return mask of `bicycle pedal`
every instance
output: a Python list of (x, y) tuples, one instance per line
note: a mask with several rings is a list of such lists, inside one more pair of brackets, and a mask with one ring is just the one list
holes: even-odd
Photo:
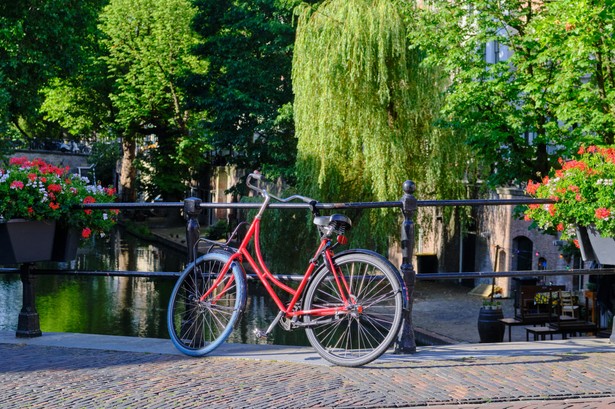
[(268, 336), (267, 332), (263, 331), (259, 329), (254, 329), (253, 334), (258, 338), (267, 338)]

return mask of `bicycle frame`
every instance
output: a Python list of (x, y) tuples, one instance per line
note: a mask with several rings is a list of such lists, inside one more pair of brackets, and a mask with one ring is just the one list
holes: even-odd
[[(214, 283), (206, 293), (201, 297), (201, 301), (207, 299), (225, 276), (234, 262), (242, 263), (247, 261), (279, 309), (288, 318), (307, 315), (316, 316), (327, 316), (339, 314), (348, 311), (348, 307), (352, 301), (348, 284), (345, 278), (337, 269), (332, 259), (333, 255), (331, 248), (331, 238), (324, 236), (321, 241), (319, 246), (311, 260), (297, 289), (289, 287), (276, 278), (268, 269), (263, 259), (260, 244), (260, 225), (262, 214), (268, 205), (269, 197), (265, 196), (265, 202), (251, 224), (247, 233), (236, 252), (232, 254)], [(294, 311), (295, 307), (300, 299), (313, 273), (318, 265), (317, 260), (323, 255), (324, 260), (328, 268), (332, 272), (344, 305), (336, 307)], [(292, 296), (291, 300), (286, 306), (275, 292), (274, 286), (286, 292)], [(254, 239), (255, 250), (257, 262), (252, 256), (247, 248), (252, 239)], [(221, 293), (211, 302), (213, 303), (222, 296), (226, 289), (232, 285), (233, 280), (232, 276)]]

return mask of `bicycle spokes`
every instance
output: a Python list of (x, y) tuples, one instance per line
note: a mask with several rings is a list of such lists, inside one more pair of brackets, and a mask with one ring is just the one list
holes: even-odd
[(228, 337), (245, 304), (245, 284), (241, 270), (235, 268), (228, 271), (224, 270), (224, 266), (230, 257), (225, 254), (211, 253), (198, 260), (183, 273), (173, 291), (168, 314), (168, 320), (169, 332), (174, 343), (182, 352), (191, 355), (203, 355), (214, 349)]
[[(306, 295), (306, 310), (330, 309), (343, 306), (343, 311), (329, 316), (310, 315), (306, 318), (308, 339), (324, 358), (336, 364), (349, 366), (362, 365), (376, 358), (386, 350), (393, 341), (401, 323), (402, 299), (401, 285), (397, 276), (388, 263), (371, 254), (347, 254), (334, 260), (337, 274), (341, 276), (336, 278), (329, 269), (324, 269), (317, 274)], [(339, 282), (346, 282), (345, 286), (339, 286)]]

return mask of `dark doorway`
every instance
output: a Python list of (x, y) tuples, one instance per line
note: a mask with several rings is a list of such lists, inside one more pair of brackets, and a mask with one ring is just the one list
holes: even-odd
[[(472, 272), (476, 271), (475, 259), (476, 247), (476, 234), (472, 232), (471, 234), (469, 231), (463, 239), (462, 272)], [(461, 282), (462, 285), (468, 287), (474, 287), (474, 279), (462, 279)]]
[(513, 239), (513, 270), (519, 271), (532, 270), (533, 242), (525, 236), (520, 236)]

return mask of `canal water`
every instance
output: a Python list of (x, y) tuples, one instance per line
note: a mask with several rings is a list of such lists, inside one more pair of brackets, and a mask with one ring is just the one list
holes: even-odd
[[(169, 338), (166, 323), (166, 315), (169, 297), (176, 279), (169, 278), (115, 277), (51, 275), (37, 275), (35, 279), (36, 304), (42, 332), (67, 332), (161, 338)], [(66, 268), (95, 271), (125, 270), (130, 271), (180, 271), (184, 268), (186, 255), (164, 245), (144, 241), (119, 229), (105, 239), (93, 242), (91, 246), (79, 249), (77, 259), (70, 263), (44, 264), (50, 268)], [(267, 340), (257, 339), (253, 334), (254, 329), (266, 329), (277, 313), (277, 307), (257, 285), (250, 283), (245, 314), (228, 341), (238, 343), (266, 343), (282, 345), (310, 345), (302, 330), (288, 332), (278, 327)], [(22, 286), (18, 274), (0, 275), (0, 330), (16, 330), (18, 317), (22, 303)]]

